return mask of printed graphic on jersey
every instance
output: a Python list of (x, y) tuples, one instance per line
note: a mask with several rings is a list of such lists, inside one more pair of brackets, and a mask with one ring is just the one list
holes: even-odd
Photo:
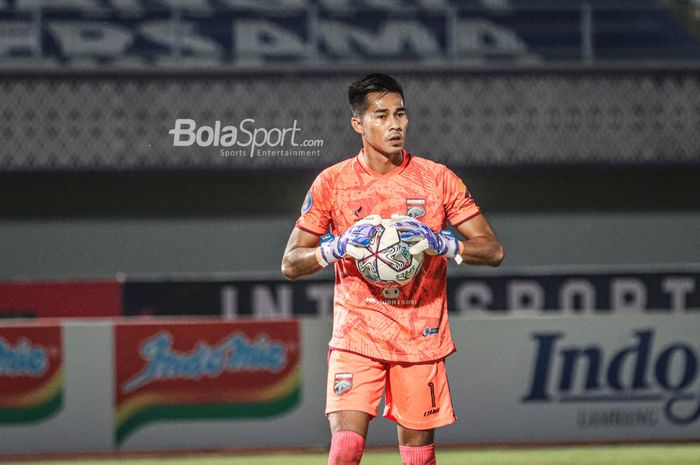
[[(335, 263), (334, 327), (330, 347), (350, 351), (383, 360), (406, 362), (420, 362), (440, 359), (452, 353), (454, 349), (447, 318), (446, 281), (447, 260), (443, 257), (424, 254), (421, 270), (415, 278), (401, 288), (398, 295), (368, 282), (359, 271), (354, 259), (341, 259)], [(336, 236), (341, 235), (359, 219), (375, 214), (388, 219), (394, 214), (405, 215), (408, 209), (433, 231), (445, 230), (448, 222), (456, 226), (479, 214), (479, 208), (470, 197), (466, 198), (464, 184), (456, 174), (444, 166), (423, 158), (413, 156), (405, 152), (402, 165), (384, 175), (375, 172), (365, 164), (363, 154), (343, 161), (325, 169), (312, 184), (313, 206), (297, 220), (297, 227), (321, 236), (329, 230)], [(424, 328), (435, 328), (439, 331), (429, 337), (423, 337)]]
[(339, 396), (340, 396), (346, 393), (352, 388), (353, 384), (353, 375), (349, 373), (342, 373), (340, 374), (335, 374), (334, 389), (334, 393)]

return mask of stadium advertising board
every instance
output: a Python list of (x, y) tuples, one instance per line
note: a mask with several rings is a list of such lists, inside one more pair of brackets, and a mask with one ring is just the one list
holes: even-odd
[[(470, 393), (456, 402), (466, 417), (466, 431), (451, 431), (450, 435), (462, 436), (462, 440), (505, 441), (592, 441), (700, 438), (700, 347), (697, 336), (700, 326), (700, 319), (695, 315), (678, 315), (671, 318), (656, 316), (613, 316), (603, 325), (594, 317), (504, 321), (490, 320), (472, 321), (469, 328), (458, 325), (457, 332), (466, 335), (465, 350), (450, 359), (453, 391)], [(499, 366), (500, 370), (488, 370), (489, 366)], [(468, 374), (479, 372), (477, 377)]]
[(299, 403), (301, 394), (300, 339), (299, 323), (295, 321), (272, 322), (235, 322), (116, 324), (115, 329), (115, 442), (117, 447), (146, 424), (171, 421), (224, 420), (275, 417), (287, 412)]
[(681, 271), (655, 272), (622, 272), (611, 273), (600, 272), (592, 273), (548, 273), (532, 275), (462, 278), (448, 279), (448, 292), (451, 298), (451, 310), (466, 314), (497, 315), (501, 314), (540, 315), (612, 314), (618, 312), (665, 313), (682, 312), (700, 308), (700, 272)]
[[(611, 426), (652, 426), (663, 420), (670, 424), (682, 426), (694, 423), (700, 418), (700, 401), (696, 392), (700, 378), (698, 368), (698, 348), (687, 341), (669, 340), (667, 344), (655, 347), (657, 332), (654, 328), (645, 328), (632, 331), (629, 344), (609, 349), (595, 343), (566, 345), (566, 333), (546, 332), (535, 332), (531, 334), (534, 350), (530, 384), (522, 402), (595, 404), (595, 405), (632, 403), (655, 404), (655, 408), (616, 409), (580, 411), (577, 417), (577, 427), (582, 428), (593, 428)], [(553, 368), (556, 364), (560, 366), (557, 374)]]
[[(0, 454), (31, 454), (57, 452), (211, 449), (220, 448), (318, 447), (330, 438), (323, 410), (326, 386), (326, 349), (332, 328), (328, 319), (306, 318), (296, 322), (204, 322), (194, 320), (156, 323), (149, 319), (127, 323), (66, 321), (63, 328), (5, 324), (0, 330)], [(450, 321), (458, 352), (447, 359), (450, 386), (458, 422), (439, 431), (441, 444), (674, 440), (700, 440), (700, 315), (685, 313), (666, 315), (621, 312), (604, 318), (589, 315), (548, 318), (471, 318), (455, 315)], [(379, 417), (372, 424), (368, 444), (386, 446), (396, 444), (395, 424)], [(48, 418), (43, 406), (60, 397), (64, 404)], [(20, 399), (8, 407), (9, 398)]]
[(121, 290), (120, 285), (116, 280), (110, 281), (90, 280), (92, 281), (16, 281), (0, 282), (0, 318), (37, 318), (90, 317), (112, 317), (120, 315), (121, 303)]
[[(451, 313), (468, 316), (497, 316), (610, 315), (623, 312), (658, 314), (672, 314), (697, 311), (700, 306), (700, 273), (696, 270), (679, 270), (644, 272), (634, 271), (583, 273), (562, 271), (556, 273), (459, 276), (448, 276), (448, 304)], [(332, 281), (304, 280), (289, 282), (281, 279), (261, 280), (155, 280), (143, 281), (127, 279), (123, 286), (123, 315), (222, 315), (230, 317), (282, 318), (300, 315), (332, 315), (333, 285)]]
[(61, 328), (57, 326), (0, 326), (0, 426), (29, 424), (39, 422), (55, 415), (62, 409), (64, 385), (63, 380), (64, 369)]

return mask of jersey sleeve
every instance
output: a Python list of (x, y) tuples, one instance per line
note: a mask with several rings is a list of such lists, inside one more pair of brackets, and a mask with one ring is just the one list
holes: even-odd
[(301, 208), (301, 214), (296, 223), (296, 227), (309, 233), (316, 235), (320, 237), (327, 232), (331, 218), (330, 214), (331, 210), (330, 205), (331, 194), (326, 174), (323, 172), (318, 175), (307, 193)]
[(477, 215), (480, 214), (480, 209), (476, 203), (464, 182), (452, 171), (445, 167), (442, 174), (443, 182), (444, 205), (447, 218), (452, 225), (456, 227)]

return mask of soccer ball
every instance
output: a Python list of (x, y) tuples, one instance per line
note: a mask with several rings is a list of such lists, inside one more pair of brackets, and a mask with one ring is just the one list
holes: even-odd
[(377, 227), (376, 232), (367, 247), (352, 245), (356, 265), (358, 270), (367, 281), (382, 288), (403, 286), (412, 280), (420, 270), (423, 262), (423, 254), (411, 255), (409, 251), (411, 245), (401, 240), (399, 232), (388, 219), (384, 219)]

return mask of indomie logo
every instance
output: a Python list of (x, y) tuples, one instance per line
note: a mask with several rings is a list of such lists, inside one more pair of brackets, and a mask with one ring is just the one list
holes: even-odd
[(696, 349), (684, 343), (672, 344), (654, 351), (654, 330), (639, 330), (634, 333), (636, 341), (631, 345), (620, 349), (607, 358), (603, 348), (595, 345), (583, 347), (557, 345), (564, 336), (562, 332), (550, 333), (534, 333), (536, 349), (529, 392), (522, 400), (528, 402), (594, 403), (615, 402), (664, 402), (664, 414), (669, 421), (678, 425), (685, 425), (696, 421), (700, 416), (700, 394), (688, 392), (691, 387), (700, 385), (699, 357)]
[(133, 378), (123, 386), (123, 392), (127, 393), (155, 381), (182, 379), (198, 380), (205, 377), (216, 378), (225, 372), (260, 371), (279, 372), (287, 365), (287, 350), (283, 344), (278, 342), (271, 342), (265, 334), (261, 334), (255, 340), (251, 340), (241, 333), (232, 334), (214, 347), (203, 341), (198, 342), (190, 353), (181, 353), (172, 349), (172, 335), (166, 331), (162, 331), (143, 343), (140, 350), (141, 356), (147, 361), (147, 365)]
[(4, 339), (0, 337), (0, 376), (22, 376), (41, 377), (46, 373), (49, 367), (49, 362), (47, 352), (43, 347), (34, 345), (28, 340), (23, 338), (18, 341), (14, 348)]

